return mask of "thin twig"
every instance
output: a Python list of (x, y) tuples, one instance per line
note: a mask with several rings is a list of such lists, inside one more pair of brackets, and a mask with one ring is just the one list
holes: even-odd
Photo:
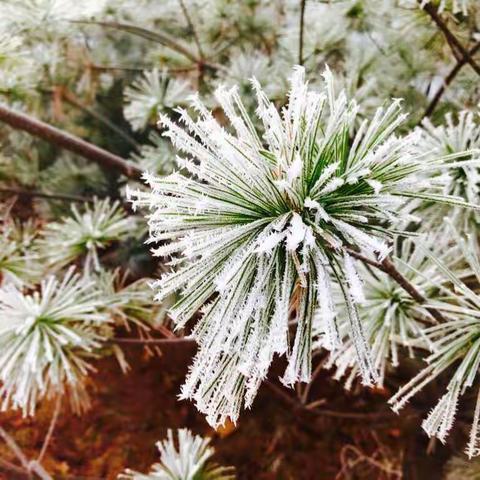
[(39, 454), (37, 458), (37, 462), (40, 463), (45, 455), (51, 440), (54, 431), (57, 423), (58, 418), (61, 408), (61, 402), (62, 398), (59, 394), (56, 400), (55, 407), (48, 430), (46, 435), (41, 449)]
[[(423, 304), (427, 302), (427, 298), (422, 295), (419, 291), (396, 267), (388, 257), (380, 261), (373, 260), (351, 249), (347, 249), (348, 254), (371, 266), (376, 268), (390, 276), (402, 288), (419, 304)], [(443, 314), (435, 308), (431, 307), (425, 307), (426, 310), (438, 321), (443, 323), (447, 321)]]
[(198, 34), (190, 16), (187, 8), (183, 0), (179, 0), (179, 1), (181, 8), (186, 20), (189, 27), (192, 32), (194, 39), (198, 52), (199, 57), (203, 60), (204, 56), (204, 55), (199, 38)]
[(0, 105), (0, 120), (14, 128), (25, 131), (52, 144), (56, 145), (97, 163), (104, 167), (119, 171), (127, 177), (134, 180), (140, 180), (143, 172), (137, 167), (118, 156), (69, 133), (63, 131), (35, 118), (20, 112), (14, 110), (4, 105)]
[[(468, 64), (468, 59), (464, 57), (457, 61), (456, 65), (453, 67), (432, 99), (429, 105), (428, 105), (422, 118), (430, 116), (433, 112), (438, 104), (440, 100), (447, 88), (452, 82), (456, 77), (464, 65)], [(471, 57), (480, 50), (480, 42), (478, 42), (468, 52)]]
[(29, 461), (23, 452), (14, 439), (4, 428), (0, 426), (0, 437), (2, 437), (5, 442), (10, 449), (15, 455), (20, 462), (22, 466), (26, 471), (30, 471)]
[(308, 408), (295, 398), (289, 395), (271, 381), (267, 380), (264, 383), (274, 394), (292, 407), (297, 411), (301, 411), (320, 416), (325, 416), (335, 418), (343, 418), (360, 420), (364, 421), (382, 418), (395, 418), (393, 412), (390, 410), (383, 412), (373, 412), (369, 413), (357, 412), (346, 412), (320, 408)]
[(16, 465), (2, 458), (0, 458), (0, 470), (2, 469), (10, 471), (13, 473), (27, 477), (31, 476), (30, 472), (27, 471), (23, 468), (19, 467)]
[[(423, 0), (417, 0), (423, 7), (424, 11), (429, 15), (443, 33), (453, 53), (459, 61), (466, 58), (466, 63), (469, 63), (476, 73), (480, 75), (480, 66), (472, 59), (470, 54), (448, 27), (439, 14), (436, 6), (430, 2), (424, 4)], [(460, 57), (457, 55), (460, 54)]]
[(306, 405), (307, 403), (309, 394), (314, 382), (323, 369), (325, 361), (325, 359), (321, 359), (312, 374), (310, 380), (306, 385), (302, 393), (302, 395), (300, 399), (302, 403), (302, 404)]
[(72, 21), (72, 23), (85, 24), (91, 24), (109, 28), (112, 28), (139, 36), (148, 40), (159, 43), (179, 53), (194, 63), (215, 70), (226, 70), (226, 67), (222, 65), (214, 63), (198, 57), (174, 38), (163, 32), (156, 31), (154, 32), (134, 25), (116, 22), (86, 21)]
[[(388, 257), (381, 261), (382, 270), (398, 283), (416, 302), (420, 304), (424, 304), (427, 300), (407, 278), (400, 272), (397, 269), (390, 259)], [(440, 311), (434, 308), (430, 307), (424, 307), (437, 321), (442, 322), (446, 322), (447, 320)]]
[(91, 108), (76, 98), (74, 94), (67, 89), (63, 87), (60, 92), (62, 98), (64, 98), (68, 103), (91, 116), (119, 135), (121, 137), (130, 145), (137, 149), (140, 148), (138, 144), (129, 134), (119, 127), (112, 121), (108, 117), (104, 115), (100, 112)]
[(303, 65), (304, 60), (303, 56), (304, 44), (304, 24), (305, 14), (306, 4), (306, 0), (301, 0), (300, 7), (300, 15), (299, 38), (299, 53), (298, 57), (299, 65)]

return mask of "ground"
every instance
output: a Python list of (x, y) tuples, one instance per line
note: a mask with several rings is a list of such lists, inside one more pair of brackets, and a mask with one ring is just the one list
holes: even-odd
[[(270, 376), (271, 383), (262, 387), (252, 409), (243, 413), (237, 426), (229, 425), (215, 433), (190, 402), (177, 400), (177, 395), (194, 348), (187, 345), (165, 347), (160, 358), (147, 356), (140, 345), (128, 345), (126, 354), (132, 370), (124, 376), (113, 358), (102, 359), (97, 365), (98, 370), (92, 380), (92, 408), (81, 417), (73, 415), (67, 408), (63, 409), (43, 463), (55, 479), (86, 480), (114, 479), (126, 467), (145, 472), (158, 458), (155, 442), (165, 437), (167, 428), (188, 427), (196, 433), (212, 437), (212, 443), (216, 450), (215, 460), (224, 465), (234, 465), (239, 479), (271, 480), (398, 479), (401, 471), (406, 479), (440, 479), (442, 466), (448, 455), (448, 448), (430, 444), (430, 455), (426, 451), (428, 440), (419, 427), (421, 418), (417, 412), (410, 410), (399, 416), (390, 412), (386, 404), (387, 390), (368, 391), (364, 388), (348, 393), (325, 372), (317, 377), (311, 392), (310, 399), (325, 399), (314, 414), (299, 406), (294, 392), (280, 386), (276, 379), (282, 365), (277, 365)], [(35, 419), (25, 419), (15, 412), (1, 414), (1, 425), (14, 436), (28, 458), (35, 458), (40, 449), (51, 418), (52, 406), (44, 403)], [(14, 462), (11, 453), (3, 443), (0, 448), (1, 457)], [(22, 477), (10, 472), (0, 475), (1, 479), (15, 480)]]

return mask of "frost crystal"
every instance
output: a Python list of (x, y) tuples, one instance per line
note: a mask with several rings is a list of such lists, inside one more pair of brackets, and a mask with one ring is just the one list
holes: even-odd
[[(410, 197), (465, 205), (461, 199), (430, 193), (415, 174), (442, 166), (445, 158), (426, 159), (417, 157), (417, 133), (400, 139), (393, 133), (403, 120), (399, 100), (377, 110), (372, 120), (357, 121), (357, 102), (348, 100), (344, 92), (336, 95), (332, 73), (327, 68), (320, 92), (310, 90), (304, 79), (304, 69), (298, 66), (293, 72), (287, 105), (279, 112), (267, 98), (256, 80), (252, 81), (257, 100), (257, 114), (263, 126), (263, 136), (255, 129), (235, 88), (219, 88), (215, 94), (232, 128), (225, 129), (196, 97), (192, 100), (195, 119), (182, 109), (178, 110), (183, 128), (164, 116), (160, 117), (166, 135), (185, 158), (178, 161), (183, 170), (163, 178), (144, 175), (153, 192), (129, 192), (135, 205), (148, 205), (152, 211), (149, 216), (150, 242), (160, 243), (153, 251), (155, 255), (172, 257), (173, 270), (156, 281), (158, 302), (177, 290), (181, 296), (170, 312), (178, 327), (182, 327), (200, 308), (203, 313), (192, 333), (200, 347), (182, 390), (181, 398), (193, 398), (212, 426), (223, 423), (227, 417), (237, 420), (244, 398), (246, 407), (250, 406), (275, 354), (288, 356), (288, 364), (282, 380), (287, 386), (299, 381), (308, 382), (311, 374), (312, 324), (318, 312), (327, 320), (330, 345), (340, 344), (332, 307), (332, 283), (338, 281), (347, 313), (348, 324), (363, 382), (370, 385), (379, 380), (358, 313), (358, 302), (363, 299), (362, 287), (355, 264), (345, 249), (353, 247), (368, 255), (384, 257), (390, 252), (387, 241), (395, 232), (388, 226), (399, 217), (399, 207)], [(293, 335), (288, 331), (291, 323), (297, 325)]]
[[(440, 441), (445, 442), (454, 422), (459, 399), (473, 384), (476, 378), (480, 364), (480, 296), (467, 285), (473, 276), (476, 282), (480, 282), (480, 263), (479, 246), (474, 236), (463, 237), (454, 233), (459, 247), (469, 264), (471, 270), (455, 272), (443, 263), (430, 252), (426, 252), (451, 284), (450, 290), (442, 286), (442, 297), (430, 303), (450, 318), (447, 322), (436, 325), (424, 330), (431, 346), (432, 354), (426, 359), (429, 365), (398, 391), (389, 401), (395, 411), (399, 410), (426, 385), (450, 367), (454, 366), (446, 391), (424, 421), (422, 426), (429, 436), (437, 437)], [(476, 405), (466, 452), (469, 457), (480, 455), (480, 393)]]
[(99, 297), (92, 288), (92, 283), (75, 275), (70, 269), (61, 281), (52, 276), (46, 278), (41, 284), (40, 290), (27, 295), (11, 284), (0, 288), (0, 371), (2, 408), (21, 408), (24, 414), (34, 414), (38, 400), (46, 396), (60, 395), (68, 391), (72, 406), (77, 410), (85, 407), (87, 399), (83, 380), (92, 368), (88, 360), (101, 345), (102, 336), (101, 331), (107, 326), (108, 318), (96, 310), (101, 304)]
[(99, 201), (95, 199), (92, 208), (87, 204), (82, 214), (73, 204), (72, 209), (73, 216), (65, 218), (61, 221), (47, 224), (44, 232), (44, 236), (39, 243), (41, 256), (45, 258), (50, 265), (57, 267), (62, 267), (79, 257), (84, 257), (86, 271), (99, 270), (100, 266), (98, 255), (98, 251), (105, 248), (114, 241), (126, 237), (131, 231), (135, 220), (131, 217), (127, 217), (117, 201), (112, 203), (107, 199)]
[[(410, 357), (414, 356), (414, 347), (431, 347), (431, 343), (424, 333), (424, 329), (435, 322), (423, 305), (417, 303), (398, 283), (381, 271), (376, 271), (361, 265), (359, 272), (364, 281), (365, 298), (359, 309), (360, 318), (371, 348), (375, 368), (379, 371), (380, 379), (379, 383), (382, 387), (388, 366), (398, 367), (401, 356), (401, 349), (406, 350)], [(415, 247), (416, 243), (429, 246), (435, 251), (435, 255), (452, 268), (456, 267), (463, 261), (458, 246), (448, 244), (450, 239), (446, 236), (443, 242), (439, 240), (439, 236), (431, 236), (426, 238), (418, 238), (415, 243), (410, 239), (398, 239), (395, 246), (395, 262), (403, 276), (425, 296), (430, 300), (443, 293), (438, 287), (446, 283), (448, 279), (440, 272), (437, 266), (425, 252), (424, 248)], [(345, 310), (342, 304), (337, 306), (339, 328), (343, 338), (343, 345), (337, 349), (331, 349), (327, 326), (320, 316), (314, 326), (314, 334), (318, 339), (316, 345), (332, 350), (329, 360), (326, 364), (327, 368), (335, 367), (334, 379), (345, 378), (345, 388), (350, 388), (358, 373), (358, 368)]]
[(176, 448), (172, 430), (168, 430), (168, 439), (157, 443), (160, 454), (161, 463), (153, 464), (150, 474), (143, 474), (130, 470), (119, 476), (119, 480), (216, 480), (234, 480), (233, 469), (226, 467), (220, 467), (210, 463), (209, 460), (214, 453), (214, 449), (209, 447), (210, 439), (204, 439), (200, 436), (194, 435), (187, 429), (180, 429), (178, 432), (178, 449)]

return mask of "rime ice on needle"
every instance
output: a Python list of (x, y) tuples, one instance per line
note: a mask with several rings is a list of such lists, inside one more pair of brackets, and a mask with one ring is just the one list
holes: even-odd
[(27, 295), (12, 284), (0, 288), (0, 395), (3, 409), (11, 407), (22, 409), (24, 414), (33, 415), (38, 401), (43, 398), (64, 394), (67, 390), (73, 407), (78, 410), (86, 406), (87, 399), (84, 387), (84, 378), (92, 368), (88, 360), (101, 345), (102, 331), (108, 323), (108, 318), (97, 310), (102, 303), (91, 282), (74, 274), (71, 268), (62, 280), (50, 276), (43, 280), (39, 290)]
[[(196, 97), (192, 98), (195, 120), (180, 108), (180, 126), (164, 116), (160, 118), (167, 135), (182, 156), (176, 160), (182, 171), (163, 178), (144, 175), (152, 193), (128, 192), (135, 205), (149, 205), (150, 242), (162, 242), (153, 251), (156, 256), (171, 257), (172, 270), (156, 282), (158, 301), (179, 290), (180, 298), (170, 312), (179, 329), (201, 308), (202, 314), (193, 331), (199, 349), (182, 390), (181, 398), (193, 398), (212, 426), (223, 423), (226, 418), (237, 419), (244, 399), (246, 406), (250, 406), (275, 354), (288, 356), (288, 364), (282, 380), (287, 386), (299, 381), (309, 381), (311, 373), (312, 321), (317, 314), (323, 315), (328, 343), (333, 349), (340, 345), (332, 298), (332, 282), (338, 282), (348, 316), (348, 322), (363, 383), (370, 385), (379, 380), (356, 306), (364, 297), (355, 262), (346, 251), (347, 246), (362, 250), (364, 254), (384, 257), (390, 252), (386, 241), (397, 232), (389, 227), (403, 213), (399, 207), (410, 197), (464, 205), (461, 199), (430, 193), (426, 182), (415, 174), (442, 166), (446, 158), (425, 159), (419, 157), (415, 146), (419, 134), (397, 137), (393, 133), (404, 119), (398, 99), (377, 111), (371, 121), (356, 121), (358, 106), (342, 92), (336, 96), (332, 73), (326, 69), (322, 89), (318, 92), (309, 90), (302, 67), (296, 67), (292, 74), (288, 104), (279, 112), (267, 98), (256, 81), (251, 80), (258, 104), (257, 114), (263, 126), (263, 135), (257, 132), (235, 88), (219, 88), (215, 94), (232, 128), (225, 129)], [(289, 324), (295, 315), (296, 331), (290, 339)]]
[[(428, 325), (436, 323), (424, 306), (414, 301), (410, 295), (396, 282), (383, 272), (360, 265), (359, 272), (364, 282), (365, 300), (359, 310), (360, 318), (370, 345), (374, 364), (379, 372), (379, 386), (383, 385), (388, 366), (398, 367), (402, 349), (407, 350), (410, 357), (414, 357), (414, 347), (429, 348), (431, 344), (424, 331)], [(431, 260), (431, 255), (425, 253), (425, 245), (432, 249), (435, 256), (450, 268), (458, 269), (463, 263), (463, 257), (458, 245), (450, 245), (450, 237), (437, 234), (413, 239), (398, 239), (393, 253), (397, 267), (404, 277), (429, 300), (433, 300), (444, 293), (438, 286), (448, 284), (448, 278), (439, 271), (436, 263)], [(334, 378), (345, 380), (345, 389), (349, 389), (358, 374), (354, 346), (350, 337), (350, 331), (343, 304), (337, 305), (339, 329), (343, 338), (343, 344), (340, 348), (333, 350), (325, 368), (335, 367)], [(314, 327), (314, 336), (318, 338), (316, 345), (330, 349), (323, 341), (324, 329), (321, 318), (317, 318)], [(417, 243), (424, 247), (416, 247)]]
[[(471, 111), (462, 110), (455, 121), (451, 113), (446, 115), (444, 124), (435, 127), (427, 118), (422, 123), (422, 138), (419, 144), (420, 151), (431, 158), (455, 152), (468, 152), (460, 162), (437, 175), (431, 176), (430, 181), (446, 194), (459, 196), (469, 203), (476, 205), (480, 205), (480, 165), (478, 159), (480, 155), (480, 115)], [(422, 228), (429, 230), (441, 224), (445, 215), (452, 218), (457, 229), (467, 232), (480, 224), (480, 217), (479, 212), (458, 208), (451, 209), (441, 208), (437, 205), (419, 204), (416, 214), (423, 215), (427, 219)]]
[(118, 202), (112, 202), (108, 199), (101, 200), (95, 199), (92, 206), (86, 204), (83, 212), (79, 211), (74, 204), (72, 208), (72, 217), (66, 217), (60, 221), (47, 224), (43, 237), (39, 242), (40, 255), (46, 259), (49, 265), (60, 268), (80, 257), (84, 256), (85, 270), (88, 272), (92, 270), (100, 271), (100, 265), (98, 255), (99, 250), (106, 248), (111, 242), (127, 237), (131, 232), (135, 221), (134, 217), (127, 217)]
[(150, 474), (144, 474), (129, 470), (117, 477), (122, 480), (224, 480), (234, 480), (233, 468), (217, 466), (209, 461), (210, 457), (214, 454), (214, 449), (209, 447), (210, 439), (204, 439), (197, 435), (193, 435), (188, 429), (180, 429), (178, 432), (178, 450), (175, 444), (172, 430), (168, 430), (166, 440), (156, 443), (160, 453), (161, 463), (153, 464)]
[[(436, 437), (444, 443), (453, 425), (460, 397), (472, 386), (477, 376), (480, 364), (480, 295), (466, 283), (471, 283), (472, 276), (480, 283), (480, 248), (474, 235), (464, 236), (451, 232), (470, 267), (468, 271), (459, 272), (453, 271), (430, 252), (426, 252), (451, 284), (450, 289), (442, 288), (442, 297), (430, 303), (451, 319), (445, 323), (441, 323), (424, 330), (431, 346), (432, 353), (426, 359), (428, 365), (410, 381), (399, 390), (389, 401), (395, 411), (399, 411), (405, 404), (427, 384), (444, 372), (447, 368), (455, 366), (445, 393), (436, 404), (422, 424), (424, 429), (430, 437)], [(469, 457), (480, 455), (480, 392), (479, 390), (466, 452)]]

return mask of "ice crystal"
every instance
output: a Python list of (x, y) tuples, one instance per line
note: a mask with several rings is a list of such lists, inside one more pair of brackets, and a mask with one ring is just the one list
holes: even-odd
[(38, 291), (25, 293), (17, 287), (11, 284), (0, 288), (0, 369), (2, 408), (21, 408), (24, 414), (33, 415), (38, 401), (44, 398), (68, 393), (72, 406), (77, 410), (84, 408), (88, 404), (84, 384), (85, 377), (92, 368), (89, 359), (100, 346), (103, 338), (101, 332), (108, 323), (108, 318), (96, 310), (101, 304), (99, 296), (92, 288), (92, 282), (80, 278), (70, 269), (62, 280), (50, 276), (43, 280)]
[(41, 266), (38, 262), (38, 256), (33, 253), (29, 248), (33, 239), (34, 233), (30, 239), (29, 230), (30, 225), (21, 226), (9, 219), (6, 219), (0, 227), (0, 285), (10, 283), (20, 286), (38, 279), (41, 273)]
[[(372, 351), (373, 362), (380, 375), (379, 385), (382, 386), (388, 367), (398, 367), (402, 350), (406, 350), (410, 357), (414, 356), (414, 346), (430, 346), (429, 338), (423, 333), (425, 328), (435, 322), (425, 307), (417, 302), (395, 281), (383, 272), (361, 265), (358, 270), (364, 282), (365, 300), (359, 308), (360, 318)], [(445, 237), (442, 242), (437, 235), (431, 235), (427, 238), (398, 239), (394, 251), (394, 257), (399, 270), (410, 283), (428, 299), (434, 299), (439, 293), (438, 285), (444, 284), (449, 280), (439, 270), (437, 266), (425, 252), (425, 248), (417, 248), (416, 244), (429, 245), (435, 251), (435, 255), (452, 268), (457, 267), (463, 260), (457, 245), (449, 245), (449, 237)], [(344, 309), (339, 304), (338, 311), (339, 330), (344, 336), (342, 347), (333, 351), (326, 365), (327, 368), (335, 367), (334, 378), (339, 379), (345, 377), (345, 385), (348, 390), (359, 373), (355, 357), (355, 353)], [(328, 340), (329, 336), (325, 330), (323, 318), (319, 316), (314, 327), (315, 336), (319, 337), (317, 345), (332, 350)]]
[(217, 466), (211, 463), (210, 459), (214, 452), (213, 448), (209, 447), (210, 439), (205, 439), (197, 435), (193, 435), (188, 429), (180, 429), (178, 432), (178, 450), (176, 446), (172, 430), (168, 430), (168, 436), (166, 440), (156, 443), (160, 453), (161, 463), (154, 464), (151, 469), (151, 473), (145, 474), (129, 470), (119, 476), (120, 480), (234, 480), (233, 468)]
[(171, 108), (183, 104), (185, 99), (191, 92), (188, 83), (168, 76), (165, 71), (159, 72), (157, 68), (145, 73), (142, 78), (138, 79), (129, 87), (125, 91), (125, 106), (124, 110), (125, 118), (131, 123), (133, 130), (140, 130), (146, 127), (152, 119), (156, 119), (159, 111), (166, 107)]
[[(436, 325), (423, 331), (428, 338), (433, 353), (426, 359), (429, 365), (398, 391), (390, 400), (394, 410), (398, 411), (416, 394), (425, 386), (448, 368), (454, 366), (446, 391), (424, 421), (422, 425), (427, 434), (445, 442), (454, 422), (459, 399), (473, 383), (477, 375), (480, 362), (480, 297), (468, 284), (473, 275), (477, 284), (480, 280), (480, 261), (479, 248), (476, 238), (472, 235), (464, 236), (456, 235), (458, 244), (470, 266), (470, 271), (457, 273), (444, 264), (430, 252), (426, 252), (437, 265), (439, 269), (451, 283), (450, 289), (441, 286), (444, 297), (430, 303), (437, 309), (444, 312), (448, 318), (447, 322)], [(476, 403), (469, 440), (466, 451), (469, 457), (480, 455), (480, 437), (479, 433), (480, 411), (480, 393)]]
[(107, 199), (103, 200), (95, 199), (92, 206), (87, 204), (82, 214), (74, 204), (72, 208), (72, 217), (65, 217), (62, 221), (54, 222), (47, 224), (42, 238), (39, 242), (40, 253), (51, 266), (62, 267), (80, 257), (84, 257), (86, 271), (99, 270), (100, 266), (98, 251), (105, 248), (114, 241), (124, 238), (130, 233), (134, 222), (134, 218), (128, 217), (117, 202), (111, 202)]
[[(464, 198), (468, 202), (476, 205), (480, 205), (480, 163), (478, 159), (480, 155), (480, 126), (478, 120), (478, 113), (463, 110), (459, 112), (457, 122), (450, 113), (445, 116), (445, 124), (434, 126), (427, 118), (423, 122), (423, 131), (422, 139), (419, 143), (420, 150), (429, 156), (443, 155), (457, 152), (468, 151), (463, 160), (471, 160), (471, 162), (464, 161), (434, 177), (430, 180), (440, 187), (445, 194), (454, 195)], [(437, 205), (430, 205), (426, 204), (419, 207), (428, 210), (428, 221), (426, 227), (441, 223), (445, 215), (451, 216), (458, 228), (464, 231), (469, 231), (470, 223), (473, 219), (478, 224), (480, 220), (478, 212), (454, 208), (453, 210), (441, 208)]]
[[(389, 253), (387, 239), (395, 233), (388, 225), (399, 216), (399, 207), (410, 197), (466, 205), (461, 199), (430, 193), (424, 181), (414, 174), (442, 166), (446, 158), (424, 159), (416, 154), (417, 133), (401, 139), (393, 133), (403, 120), (399, 99), (378, 110), (371, 121), (364, 120), (353, 134), (358, 108), (355, 101), (348, 101), (344, 93), (334, 94), (332, 73), (327, 68), (321, 92), (311, 91), (305, 82), (303, 68), (296, 67), (292, 76), (288, 103), (280, 113), (268, 100), (256, 80), (252, 81), (258, 103), (257, 113), (263, 125), (263, 138), (255, 129), (235, 88), (217, 90), (216, 97), (233, 129), (228, 130), (221, 126), (197, 97), (192, 100), (198, 119), (193, 119), (183, 110), (179, 110), (181, 127), (162, 115), (165, 134), (184, 156), (177, 160), (183, 170), (161, 179), (144, 175), (153, 193), (132, 192), (131, 196), (135, 205), (149, 205), (152, 210), (149, 220), (151, 242), (163, 242), (153, 250), (156, 256), (172, 256), (173, 271), (162, 276), (156, 284), (158, 301), (179, 290), (182, 296), (169, 312), (180, 328), (202, 307), (203, 314), (192, 334), (199, 344), (199, 349), (182, 390), (181, 398), (192, 398), (213, 426), (230, 417), (236, 421), (243, 400), (250, 406), (275, 354), (288, 356), (288, 364), (282, 380), (287, 386), (299, 381), (309, 382), (311, 371), (312, 323), (318, 310), (330, 309), (331, 283), (338, 280), (347, 309), (349, 325), (363, 382), (369, 386), (378, 380), (358, 312), (358, 301), (362, 299), (361, 284), (346, 247), (356, 247), (368, 255), (384, 257)], [(330, 343), (337, 346), (340, 342), (333, 316), (329, 314)], [(291, 314), (295, 315), (296, 331), (291, 340), (288, 327)]]

